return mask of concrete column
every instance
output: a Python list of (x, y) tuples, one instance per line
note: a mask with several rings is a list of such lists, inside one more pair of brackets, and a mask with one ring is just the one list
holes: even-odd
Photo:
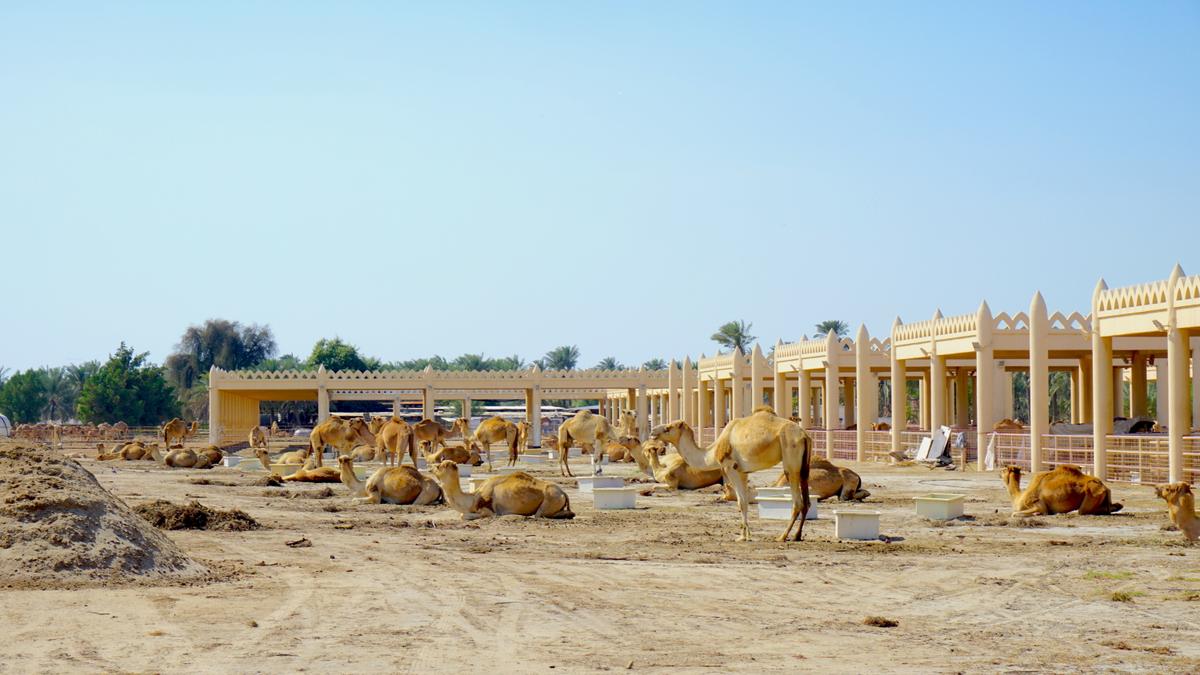
[[(1170, 482), (1184, 481), (1183, 438), (1190, 430), (1192, 422), (1188, 387), (1189, 355), (1187, 331), (1176, 327), (1168, 327), (1168, 348), (1167, 369), (1160, 369), (1160, 379), (1164, 374), (1168, 375), (1165, 393), (1160, 380), (1158, 395), (1158, 409), (1168, 411), (1164, 420), (1168, 425), (1169, 459), (1169, 476)], [(1167, 399), (1164, 406), (1164, 394)]]
[(799, 370), (799, 376), (798, 397), (799, 395), (798, 409), (801, 426), (807, 429), (813, 427), (812, 404), (812, 391), (811, 376), (808, 370)]
[(1095, 288), (1092, 301), (1091, 363), (1093, 371), (1092, 404), (1093, 430), (1093, 475), (1103, 480), (1107, 479), (1107, 436), (1112, 432), (1114, 412), (1113, 408), (1114, 396), (1113, 387), (1120, 384), (1120, 369), (1112, 369), (1112, 337), (1102, 337), (1099, 328), (1099, 296), (1106, 287), (1104, 281), (1100, 280)]
[(945, 396), (946, 392), (946, 374), (945, 359), (935, 354), (931, 358), (931, 370), (929, 386), (930, 394), (930, 425), (929, 429), (933, 431), (944, 425), (946, 408)]
[(1090, 356), (1085, 356), (1080, 359), (1079, 377), (1080, 381), (1080, 423), (1093, 423), (1092, 410), (1093, 369)]
[(682, 385), (681, 380), (681, 373), (677, 362), (673, 358), (669, 365), (668, 374), (668, 393), (667, 410), (663, 420), (659, 423), (667, 423), (681, 419), (681, 411), (680, 390)]
[(1047, 346), (1049, 321), (1046, 306), (1039, 291), (1032, 300), (1029, 313), (1030, 321), (1029, 329), (1030, 343), (1029, 355), (1030, 367), (1029, 397), (1030, 403), (1030, 447), (1031, 473), (1043, 470), (1042, 436), (1049, 433), (1049, 375)]
[[(871, 410), (871, 383), (873, 379), (869, 367), (868, 357), (870, 350), (870, 338), (864, 323), (860, 325), (856, 338), (855, 363), (855, 388), (858, 393), (855, 400), (856, 412), (856, 417), (859, 422), (856, 428), (856, 461), (861, 462), (865, 461), (866, 432), (876, 416)], [(850, 403), (849, 396), (847, 396), (847, 407)]]
[(826, 458), (832, 459), (834, 430), (838, 428), (838, 415), (839, 381), (836, 364), (826, 362), (825, 383), (825, 389), (823, 393), (823, 404), (826, 434)]
[(733, 353), (733, 372), (730, 382), (730, 403), (729, 420), (746, 416), (747, 412), (744, 382), (745, 369), (744, 364), (744, 354), (736, 347)]
[(925, 430), (931, 430), (931, 412), (930, 377), (929, 373), (922, 373), (919, 382), (919, 415), (920, 413), (919, 426)]
[(756, 343), (751, 353), (750, 366), (751, 383), (750, 388), (750, 403), (745, 409), (743, 415), (750, 415), (756, 407), (766, 404), (764, 392), (765, 388), (764, 382), (768, 375), (767, 367), (768, 365), (759, 345)]
[(978, 452), (977, 461), (977, 469), (981, 471), (985, 470), (985, 458), (989, 435), (995, 422), (993, 415), (995, 407), (992, 397), (996, 390), (995, 379), (998, 373), (995, 368), (992, 329), (993, 331), (993, 319), (987, 303), (983, 302), (977, 312), (977, 321), (979, 342), (974, 345), (976, 354), (975, 409), (976, 438)]
[(791, 414), (792, 405), (791, 394), (791, 389), (787, 382), (786, 373), (777, 370), (774, 374), (773, 381), (773, 399), (775, 414), (780, 417), (788, 418)]
[(1165, 364), (1162, 359), (1157, 359), (1155, 364), (1156, 374), (1156, 421), (1160, 427), (1170, 427), (1170, 407), (1167, 403), (1171, 386), (1171, 370), (1170, 355)]
[(1014, 373), (1006, 369), (1004, 373), (1004, 413), (1003, 417), (1009, 419), (1015, 419)]
[(463, 399), (461, 403), (462, 409), (462, 416), (468, 420), (468, 426), (472, 415), (472, 407), (473, 403), (472, 398), (468, 397)]
[(905, 371), (905, 362), (897, 358), (896, 343), (896, 330), (901, 324), (899, 317), (894, 320), (892, 331), (892, 344), (890, 366), (890, 381), (892, 410), (890, 439), (892, 453), (899, 453), (902, 449), (902, 432), (907, 428), (907, 379)]
[(1081, 384), (1079, 372), (1079, 367), (1074, 367), (1069, 372), (1069, 422), (1072, 424), (1078, 424), (1081, 416), (1080, 404), (1081, 396)]
[(1113, 367), (1111, 374), (1111, 384), (1113, 407), (1113, 416), (1129, 417), (1126, 406), (1124, 391), (1124, 367)]
[(209, 407), (208, 411), (209, 419), (209, 443), (213, 445), (220, 445), (221, 439), (221, 408), (220, 391), (218, 386), (214, 386), (210, 374), (209, 393)]
[(1200, 426), (1200, 348), (1193, 348), (1191, 351), (1191, 386), (1192, 398), (1191, 423), (1193, 427)]
[(718, 379), (713, 381), (713, 425), (718, 436), (720, 431), (725, 425), (727, 421), (726, 416), (726, 408), (724, 387), (720, 380)]
[(433, 419), (435, 412), (435, 395), (432, 386), (427, 386), (424, 392), (422, 407), (422, 415), (424, 419)]
[(970, 427), (968, 387), (968, 369), (965, 367), (960, 367), (956, 369), (955, 382), (955, 426), (962, 428)]
[(689, 357), (685, 357), (680, 377), (682, 385), (680, 397), (680, 417), (688, 424), (694, 428), (698, 428), (698, 412), (700, 407), (696, 398), (703, 399), (703, 390), (697, 386), (697, 376)]
[(639, 386), (636, 392), (636, 403), (637, 431), (640, 439), (647, 437), (649, 431), (648, 422), (648, 399), (645, 384)]
[(535, 385), (532, 389), (528, 390), (527, 395), (527, 413), (528, 421), (531, 426), (531, 433), (530, 446), (539, 448), (541, 447), (542, 433), (541, 415), (542, 399), (540, 387)]
[(711, 419), (708, 413), (709, 409), (709, 399), (708, 384), (702, 380), (698, 384), (695, 399), (695, 427), (697, 430), (707, 427)]
[(328, 390), (322, 385), (318, 385), (318, 423), (326, 421), (330, 415), (330, 400)]
[(1145, 355), (1135, 351), (1132, 356), (1130, 384), (1130, 417), (1146, 417), (1148, 412), (1147, 403), (1147, 384), (1146, 359)]

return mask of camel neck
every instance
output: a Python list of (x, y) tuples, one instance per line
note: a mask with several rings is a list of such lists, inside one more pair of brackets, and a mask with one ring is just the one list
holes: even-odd
[(442, 480), (442, 489), (447, 502), (450, 505), (461, 513), (470, 513), (473, 503), (473, 496), (462, 492), (457, 473), (446, 480)]
[(354, 471), (351, 462), (344, 462), (340, 468), (340, 477), (343, 483), (350, 489), (352, 493), (361, 494), (365, 492), (362, 481), (360, 481)]
[(720, 465), (710, 458), (710, 453), (705, 449), (698, 446), (695, 440), (694, 431), (688, 426), (683, 426), (680, 432), (679, 441), (676, 445), (681, 455), (690, 466), (698, 469), (715, 468)]

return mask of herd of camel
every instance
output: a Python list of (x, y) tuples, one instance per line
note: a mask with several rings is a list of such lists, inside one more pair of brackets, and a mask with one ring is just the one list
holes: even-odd
[[(331, 418), (312, 428), (307, 448), (270, 458), (267, 439), (280, 431), (255, 427), (248, 438), (251, 449), (269, 474), (279, 465), (301, 465), (281, 481), (344, 483), (358, 502), (425, 505), (445, 502), (466, 520), (509, 514), (550, 518), (574, 518), (569, 498), (560, 486), (518, 470), (486, 479), (469, 494), (460, 488), (458, 464), (491, 465), (491, 445), (501, 442), (508, 450), (508, 466), (514, 466), (530, 438), (530, 425), (496, 416), (484, 421), (472, 433), (466, 419), (458, 419), (448, 429), (430, 418), (412, 425), (398, 418)], [(543, 445), (557, 451), (562, 477), (574, 476), (567, 461), (573, 446), (590, 455), (593, 474), (603, 472), (603, 460), (636, 462), (640, 469), (671, 490), (693, 490), (724, 484), (724, 499), (738, 502), (741, 519), (740, 540), (750, 540), (748, 506), (756, 497), (747, 475), (783, 464), (776, 486), (791, 488), (793, 507), (788, 526), (777, 540), (801, 540), (811, 493), (820, 501), (836, 497), (841, 501), (862, 501), (869, 496), (856, 472), (814, 455), (812, 439), (796, 421), (777, 416), (765, 405), (748, 416), (732, 420), (710, 446), (701, 447), (688, 423), (677, 421), (655, 427), (642, 442), (633, 413), (623, 413), (616, 428), (603, 417), (584, 410), (562, 424), (555, 436), (543, 439)], [(1021, 489), (1021, 469), (1007, 466), (1000, 474), (1011, 498), (1014, 518), (1077, 512), (1086, 516), (1120, 512), (1106, 483), (1070, 464), (1033, 474), (1027, 487)], [(98, 460), (152, 460), (176, 468), (206, 468), (220, 462), (224, 453), (215, 446), (194, 450), (182, 445), (197, 429), (176, 418), (162, 428), (165, 455), (155, 443), (132, 442), (109, 450), (99, 443)], [(1155, 487), (1157, 495), (1167, 502), (1170, 519), (1189, 541), (1200, 539), (1200, 520), (1195, 515), (1193, 490), (1184, 482)], [(353, 470), (355, 461), (380, 461), (383, 465), (362, 481)], [(322, 455), (328, 445), (338, 452), (337, 467), (323, 466)], [(418, 448), (431, 469), (428, 475), (417, 469)], [(446, 441), (458, 437), (462, 445), (451, 445)], [(412, 464), (402, 463), (407, 453)]]

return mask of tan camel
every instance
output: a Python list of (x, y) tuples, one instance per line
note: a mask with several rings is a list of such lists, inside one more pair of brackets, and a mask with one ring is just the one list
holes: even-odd
[(268, 446), (268, 437), (261, 426), (256, 426), (251, 429), (248, 436), (249, 447), (253, 449), (261, 447), (266, 449)]
[(628, 436), (639, 437), (637, 426), (637, 419), (634, 413), (630, 411), (622, 411), (620, 415), (618, 424), (620, 436)]
[[(134, 441), (123, 445), (114, 453), (121, 459), (127, 461), (134, 461), (152, 458), (152, 453), (144, 443), (140, 441)], [(157, 449), (157, 442), (152, 445)]]
[(301, 450), (282, 453), (275, 461), (276, 464), (284, 464), (288, 465), (299, 464), (306, 464), (312, 454), (312, 448), (308, 447)]
[(174, 418), (162, 426), (161, 435), (165, 448), (170, 449), (174, 447), (183, 445), (189, 434), (189, 427), (184, 421), (178, 418)]
[(518, 454), (518, 430), (516, 425), (503, 417), (497, 415), (486, 420), (478, 426), (470, 440), (477, 444), (483, 451), (487, 458), (488, 470), (492, 470), (493, 466), (490, 454), (491, 445), (498, 442), (505, 443), (509, 449), (509, 456), (508, 467), (517, 464)]
[(218, 447), (214, 445), (210, 445), (198, 451), (198, 454), (206, 456), (208, 459), (210, 466), (214, 466), (220, 463), (224, 457), (224, 452)]
[(519, 471), (491, 478), (479, 485), (473, 493), (462, 493), (457, 466), (453, 462), (446, 460), (435, 466), (434, 476), (441, 485), (448, 504), (462, 515), (463, 521), (498, 515), (517, 515), (559, 519), (572, 519), (576, 515), (571, 511), (568, 497), (561, 487)]
[[(576, 444), (588, 444), (595, 448), (598, 440), (602, 442), (608, 440), (618, 443), (619, 439), (606, 419), (587, 410), (582, 410), (559, 427), (557, 435), (561, 476), (573, 477), (568, 462), (571, 447)], [(593, 453), (592, 458), (593, 475), (599, 475), (602, 471), (599, 453)]]
[(283, 434), (282, 433), (279, 426), (278, 421), (272, 421), (269, 431), (271, 437), (277, 437)]
[(1001, 432), (1016, 431), (1022, 431), (1026, 428), (1022, 424), (1014, 420), (1008, 418), (1004, 418), (993, 425), (993, 431)]
[(97, 444), (97, 454), (96, 459), (100, 461), (110, 461), (120, 459), (124, 459), (124, 455), (122, 453), (126, 446), (119, 446), (118, 444), (114, 444), (111, 452), (107, 450), (105, 444), (101, 442)]
[(529, 449), (529, 443), (532, 433), (532, 425), (527, 421), (524, 420), (517, 423), (518, 437), (518, 447), (519, 453), (527, 453)]
[(467, 464), (473, 466), (480, 466), (483, 462), (476, 446), (472, 443), (469, 449), (463, 446), (447, 446), (427, 456), (426, 459), (429, 465), (432, 466), (446, 460), (452, 461), (458, 464)]
[(1012, 517), (1022, 517), (1060, 514), (1078, 510), (1081, 515), (1101, 515), (1114, 513), (1122, 509), (1122, 504), (1112, 502), (1110, 489), (1098, 478), (1084, 474), (1079, 467), (1072, 465), (1061, 465), (1052, 470), (1039, 472), (1032, 476), (1029, 486), (1022, 492), (1020, 488), (1021, 468), (1013, 466), (1004, 467), (1000, 475), (1012, 499), (1013, 510)]
[(308, 460), (301, 469), (287, 476), (282, 477), (282, 481), (295, 482), (328, 483), (342, 483), (340, 469), (330, 466), (318, 466), (311, 455)]
[(355, 445), (375, 443), (375, 438), (371, 435), (366, 421), (361, 418), (355, 418), (345, 421), (337, 417), (331, 417), (325, 421), (319, 424), (310, 432), (310, 448), (313, 452), (316, 467), (321, 467), (324, 449), (327, 445), (335, 448), (340, 452), (349, 452)]
[(386, 458), (386, 453), (382, 451), (374, 445), (357, 445), (351, 449), (349, 453), (339, 456), (348, 456), (355, 461), (373, 461), (380, 457)]
[(431, 478), (422, 474), (414, 467), (406, 465), (397, 467), (380, 467), (364, 482), (358, 479), (353, 469), (353, 460), (347, 456), (339, 456), (340, 479), (356, 498), (354, 502), (377, 504), (383, 503), (404, 505), (409, 504), (421, 506), (435, 503), (442, 498), (442, 491), (438, 483)]
[(1190, 485), (1184, 481), (1162, 486), (1155, 486), (1156, 495), (1167, 502), (1170, 519), (1189, 542), (1200, 539), (1200, 521), (1195, 512), (1194, 496)]
[(679, 421), (654, 428), (650, 438), (673, 444), (688, 464), (697, 469), (720, 468), (733, 487), (742, 517), (741, 540), (749, 541), (748, 506), (751, 499), (747, 477), (749, 473), (769, 468), (782, 462), (793, 497), (792, 515), (786, 530), (778, 537), (778, 541), (785, 541), (799, 518), (795, 541), (801, 540), (809, 506), (809, 464), (812, 452), (812, 440), (800, 426), (785, 418), (778, 417), (768, 406), (760, 406), (748, 417), (735, 419), (728, 423), (712, 446), (702, 449), (696, 444), (693, 431), (685, 422)]
[(608, 441), (603, 445), (610, 462), (614, 463), (635, 461), (632, 450), (640, 446), (640, 442), (636, 436), (622, 435), (617, 442)]
[(417, 465), (417, 458), (415, 438), (410, 424), (396, 417), (392, 417), (381, 423), (375, 437), (375, 445), (383, 456), (385, 465), (394, 464), (399, 465), (405, 452), (409, 453), (414, 467)]
[(459, 418), (454, 421), (449, 432), (437, 422), (431, 419), (424, 419), (411, 427), (416, 442), (420, 445), (423, 455), (427, 455), (438, 450), (440, 446), (446, 446), (446, 439), (457, 436), (465, 439), (469, 437), (469, 422), (464, 418)]
[(204, 469), (211, 468), (213, 464), (211, 456), (205, 453), (186, 448), (171, 448), (165, 456), (161, 454), (156, 446), (151, 446), (153, 458), (171, 468), (185, 468)]
[[(860, 476), (849, 468), (839, 467), (823, 458), (813, 456), (810, 460), (810, 475), (809, 482), (812, 494), (816, 495), (818, 501), (823, 501), (837, 495), (839, 501), (862, 501), (870, 496), (870, 492), (862, 489), (862, 482)], [(786, 476), (781, 475), (774, 485), (779, 488), (788, 484)]]
[(643, 450), (655, 480), (666, 485), (671, 490), (696, 490), (723, 483), (723, 473), (720, 468), (706, 469), (698, 469), (689, 465), (680, 454), (672, 454), (663, 461), (659, 459), (659, 454), (652, 449), (649, 451)]

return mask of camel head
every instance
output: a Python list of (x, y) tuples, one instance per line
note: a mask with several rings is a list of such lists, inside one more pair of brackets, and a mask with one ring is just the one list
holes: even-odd
[(1179, 482), (1166, 485), (1157, 485), (1153, 486), (1157, 497), (1164, 499), (1168, 504), (1174, 504), (1178, 505), (1182, 504), (1189, 498), (1194, 499), (1191, 487), (1187, 482)]
[(1002, 482), (1006, 485), (1014, 485), (1019, 489), (1021, 477), (1021, 471), (1020, 467), (1014, 466), (1006, 466), (1001, 471), (1000, 475)]
[(370, 422), (369, 427), (369, 431), (373, 434), (378, 434), (380, 430), (386, 422), (385, 418), (381, 417), (373, 417)]
[(469, 420), (466, 416), (456, 419), (452, 424), (452, 433), (456, 432), (463, 438), (470, 438)]
[(641, 450), (647, 454), (652, 453), (656, 456), (660, 457), (666, 453), (666, 446), (662, 441), (656, 440), (649, 440), (641, 444)]
[(451, 460), (446, 459), (435, 465), (432, 470), (433, 475), (441, 485), (445, 485), (452, 481), (458, 481), (459, 479), (457, 464)]
[(348, 455), (339, 455), (337, 459), (340, 468), (353, 470), (353, 458)]
[(361, 418), (355, 418), (350, 421), (348, 425), (349, 429), (347, 433), (347, 437), (362, 444), (370, 444), (374, 442), (374, 435), (370, 430), (367, 422)]
[(650, 435), (650, 440), (676, 445), (687, 427), (686, 423), (682, 421), (676, 421), (665, 425), (660, 425), (651, 430)]
[(618, 441), (618, 443), (628, 449), (632, 449), (638, 447), (640, 444), (640, 440), (634, 436), (621, 436)]

